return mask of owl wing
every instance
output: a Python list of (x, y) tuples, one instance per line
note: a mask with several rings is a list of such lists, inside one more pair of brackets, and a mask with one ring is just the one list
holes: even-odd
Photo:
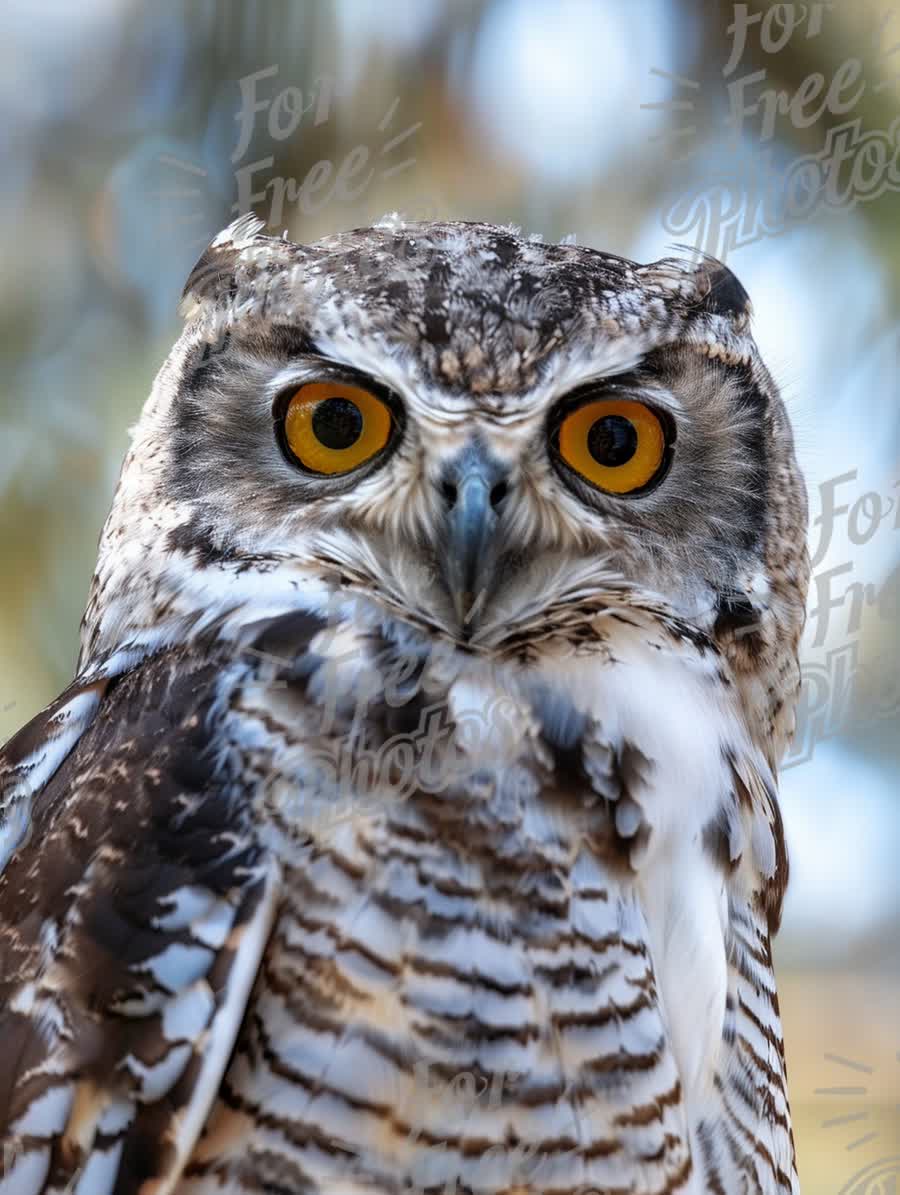
[(727, 963), (727, 989), (722, 1039), (710, 1103), (699, 1122), (697, 1136), (709, 1189), (731, 1193), (747, 1190), (797, 1195), (799, 1187), (788, 1097), (786, 1064), (771, 946), (780, 921), (782, 901), (788, 878), (788, 857), (774, 783), (764, 762), (745, 759), (731, 761), (736, 832), (732, 832), (727, 888), (728, 912), (725, 939)]
[(254, 837), (247, 803), (226, 788), (209, 716), (222, 674), (221, 660), (179, 649), (148, 659), (125, 677), (83, 691), (77, 687), (18, 736), (2, 763), (8, 805), (16, 806), (16, 786), (39, 759), (49, 772), (53, 752), (69, 751), (34, 801), (31, 834), (17, 846), (0, 879), (0, 1031), (5, 1060), (0, 1072), (0, 1194), (17, 1195), (72, 1191), (85, 1195), (151, 1190), (157, 1195), (171, 1191), (219, 1086), (271, 926), (278, 884), (274, 869)]
[(32, 800), (67, 756), (95, 715), (109, 681), (105, 678), (77, 679), (55, 700), (9, 740), (0, 752), (0, 873), (28, 833)]

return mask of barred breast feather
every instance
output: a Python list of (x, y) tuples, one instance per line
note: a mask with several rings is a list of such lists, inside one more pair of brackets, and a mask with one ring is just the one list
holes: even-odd
[(32, 832), (14, 851), (0, 879), (0, 1114), (6, 1163), (1, 1195), (143, 1195), (269, 1192), (390, 1195), (405, 1191), (545, 1194), (797, 1191), (770, 946), (787, 870), (772, 774), (744, 731), (715, 645), (657, 611), (599, 605), (590, 634), (479, 654), (428, 642), (416, 630), (371, 611), (334, 626), (308, 612), (273, 620), (235, 644), (210, 639), (152, 655), (96, 693), (96, 710), (35, 799)]

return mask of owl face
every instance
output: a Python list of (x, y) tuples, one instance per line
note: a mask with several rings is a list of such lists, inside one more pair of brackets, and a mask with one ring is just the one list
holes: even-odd
[[(587, 600), (653, 602), (706, 629), (727, 611), (768, 608), (780, 556), (773, 548), (773, 511), (779, 511), (777, 535), (803, 543), (803, 507), (783, 515), (784, 477), (797, 477), (786, 415), (747, 331), (749, 301), (732, 275), (716, 263), (694, 268), (674, 261), (643, 267), (588, 249), (525, 240), (511, 230), (476, 224), (404, 224), (398, 220), (302, 246), (262, 236), (246, 220), (221, 235), (200, 261), (186, 287), (187, 327), (157, 383), (138, 430), (104, 539), (143, 543), (132, 564), (158, 607), (227, 607), (229, 601), (283, 599), (311, 578), (364, 595), (392, 613), (469, 646), (493, 648), (530, 626), (545, 634)], [(128, 531), (151, 513), (152, 535)]]

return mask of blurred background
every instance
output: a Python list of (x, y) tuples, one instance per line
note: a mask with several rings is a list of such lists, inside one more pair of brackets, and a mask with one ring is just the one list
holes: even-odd
[(0, 78), (0, 350), (4, 359), (0, 397), (0, 738), (6, 737), (60, 690), (71, 676), (96, 543), (131, 427), (179, 325), (176, 305), (185, 275), (212, 234), (248, 209), (298, 241), (371, 222), (386, 213), (510, 222), (549, 241), (566, 237), (643, 261), (700, 248), (726, 259), (752, 294), (757, 340), (789, 403), (809, 490), (814, 576), (803, 652), (805, 683), (798, 740), (783, 774), (783, 807), (792, 855), (792, 883), (777, 954), (803, 1190), (831, 1195), (897, 1181), (900, 1070), (900, 872), (898, 868), (900, 745), (900, 165), (896, 161), (900, 88), (900, 9), (864, 0), (775, 5), (666, 0), (339, 0), (199, 0), (195, 4), (128, 0), (6, 0)]

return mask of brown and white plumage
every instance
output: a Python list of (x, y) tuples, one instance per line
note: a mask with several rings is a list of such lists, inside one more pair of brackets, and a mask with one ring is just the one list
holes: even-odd
[[(0, 1119), (11, 1164), (0, 1183), (2, 1195), (242, 1192), (791, 1192), (797, 1185), (771, 949), (788, 872), (774, 776), (792, 727), (807, 573), (804, 500), (785, 410), (750, 338), (747, 295), (719, 263), (635, 265), (585, 248), (539, 244), (492, 225), (387, 223), (302, 246), (266, 237), (244, 219), (214, 241), (187, 284), (185, 331), (162, 370), (137, 428), (102, 540), (74, 686), (7, 746), (0, 765), (0, 1033), (12, 1059), (0, 1078)], [(393, 405), (392, 441), (372, 462), (335, 478), (299, 469), (284, 453), (280, 396), (321, 377), (370, 385)], [(671, 454), (653, 485), (627, 498), (590, 485), (561, 459), (557, 425), (588, 394), (623, 394), (662, 412)], [(472, 476), (485, 495), (465, 586), (456, 554)]]

